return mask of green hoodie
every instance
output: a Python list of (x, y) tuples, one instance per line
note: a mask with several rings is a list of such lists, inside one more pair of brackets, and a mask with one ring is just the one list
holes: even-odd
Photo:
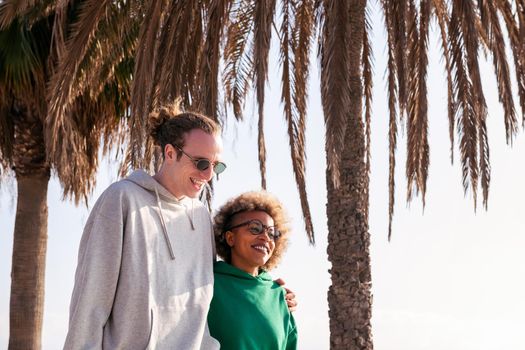
[(225, 262), (219, 261), (214, 264), (214, 293), (208, 316), (208, 324), (211, 335), (221, 343), (221, 350), (293, 350), (297, 348), (297, 331), (294, 319), (288, 309), (285, 299), (285, 290), (274, 282), (268, 273), (262, 272), (257, 276), (253, 276)]

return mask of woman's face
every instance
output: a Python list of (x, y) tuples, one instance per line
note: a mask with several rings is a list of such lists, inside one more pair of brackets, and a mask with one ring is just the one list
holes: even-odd
[[(268, 228), (273, 228), (274, 224), (274, 220), (270, 215), (263, 211), (249, 211), (236, 214), (233, 218), (231, 226), (233, 228), (225, 234), (226, 240), (231, 249), (231, 264), (236, 267), (254, 276), (258, 275), (259, 268), (265, 264), (272, 255), (275, 248), (275, 241), (271, 239), (268, 232)], [(253, 234), (256, 232), (254, 225), (257, 225), (256, 220), (262, 224), (263, 230), (262, 234)]]

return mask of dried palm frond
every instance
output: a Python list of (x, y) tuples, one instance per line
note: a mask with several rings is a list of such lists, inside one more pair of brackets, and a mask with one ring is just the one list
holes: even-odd
[(513, 137), (517, 131), (517, 121), (515, 113), (510, 77), (509, 69), (506, 56), (505, 40), (499, 22), (497, 11), (494, 2), (487, 1), (482, 3), (483, 12), (487, 18), (488, 45), (492, 55), (497, 83), (499, 99), (503, 106), (507, 142), (512, 143)]
[[(49, 105), (45, 128), (46, 140), (46, 146), (48, 150), (48, 157), (51, 162), (55, 164), (63, 164), (67, 161), (68, 155), (75, 154), (79, 151), (79, 145), (73, 141), (73, 136), (75, 133), (75, 126), (72, 119), (66, 117), (66, 112), (70, 107), (74, 101), (74, 97), (70, 94), (80, 63), (83, 58), (86, 51), (100, 21), (106, 12), (109, 1), (100, 1), (88, 0), (80, 6), (78, 21), (73, 25), (71, 37), (68, 39), (64, 56), (51, 80)], [(63, 142), (56, 142), (59, 138)]]
[(225, 102), (232, 105), (234, 114), (237, 120), (242, 120), (242, 111), (244, 107), (244, 101), (249, 89), (254, 73), (254, 64), (251, 53), (253, 44), (253, 20), (255, 9), (255, 5), (254, 0), (244, 0), (236, 4), (232, 10), (232, 19), (226, 35), (226, 44), (223, 52), (225, 64), (223, 78), (225, 90)]
[[(352, 94), (358, 94), (362, 91), (350, 91), (350, 80), (359, 76), (359, 72), (352, 72), (350, 65), (351, 56), (348, 49), (352, 44), (349, 40), (355, 40), (350, 33), (350, 21), (355, 19), (349, 18), (350, 2), (346, 1), (335, 1), (326, 0), (324, 4), (324, 16), (322, 24), (321, 78), (321, 93), (326, 129), (326, 138), (327, 166), (334, 187), (338, 189), (340, 182), (340, 152), (343, 148), (348, 120), (348, 108), (350, 104)], [(362, 42), (362, 36), (358, 39)], [(354, 116), (355, 119), (362, 116)]]
[(477, 186), (479, 173), (478, 164), (478, 119), (475, 112), (476, 107), (475, 94), (473, 86), (466, 70), (467, 66), (465, 55), (466, 55), (465, 40), (462, 25), (464, 13), (461, 1), (455, 1), (452, 8), (449, 31), (452, 58), (451, 67), (454, 74), (454, 83), (453, 88), (458, 104), (457, 114), (460, 114), (458, 118), (458, 130), (460, 141), (459, 146), (462, 165), (463, 181), (463, 186), (466, 194), (469, 186), (469, 179), (473, 194), (474, 203), (476, 207), (477, 194)]
[(457, 105), (454, 99), (453, 86), (453, 81), (451, 67), (451, 59), (447, 33), (447, 29), (449, 25), (449, 18), (447, 10), (443, 0), (431, 0), (440, 32), (442, 53), (445, 60), (445, 69), (447, 77), (447, 106), (449, 125), (450, 151), (451, 162), (453, 165), (454, 159), (454, 150), (455, 120)]
[(505, 22), (511, 48), (513, 54), (516, 78), (518, 94), (522, 113), (522, 122), (525, 126), (525, 37), (525, 1), (521, 0), (516, 0), (516, 10), (519, 26), (517, 25), (515, 16), (514, 16), (511, 4), (506, 0), (498, 0), (496, 5)]
[(207, 22), (205, 45), (203, 50), (204, 54), (200, 64), (199, 72), (200, 76), (199, 80), (201, 85), (200, 102), (198, 109), (203, 111), (207, 115), (211, 117), (218, 122), (219, 120), (219, 83), (218, 79), (221, 54), (220, 49), (221, 40), (225, 28), (229, 21), (228, 15), (232, 5), (232, 0), (212, 0), (209, 6)]
[(396, 66), (396, 71), (398, 82), (398, 93), (399, 111), (402, 119), (406, 111), (406, 106), (408, 97), (406, 88), (408, 72), (407, 71), (406, 54), (408, 45), (406, 36), (407, 30), (406, 26), (408, 22), (407, 17), (407, 2), (403, 1), (389, 0), (388, 6), (390, 7), (392, 16), (392, 25), (389, 30), (392, 31), (394, 38)]
[(101, 93), (105, 86), (107, 81), (112, 79), (116, 72), (116, 67), (124, 61), (132, 60), (136, 48), (139, 30), (139, 26), (138, 19), (130, 15), (131, 11), (131, 7), (129, 2), (116, 6), (111, 6), (109, 10), (109, 15), (106, 20), (102, 21), (97, 32), (97, 40), (93, 41), (79, 67), (75, 86), (71, 89), (71, 95), (75, 97), (86, 92), (94, 99)]
[(397, 146), (397, 132), (398, 126), (396, 109), (398, 88), (396, 79), (396, 75), (395, 42), (395, 35), (393, 29), (393, 17), (392, 2), (384, 0), (382, 2), (385, 25), (387, 29), (387, 39), (388, 61), (387, 65), (388, 87), (387, 93), (388, 97), (389, 123), (389, 198), (389, 221), (388, 238), (390, 241), (391, 235), (395, 201), (395, 167), (396, 163), (395, 154)]
[(409, 48), (410, 54), (408, 65), (413, 68), (408, 82), (409, 92), (407, 103), (408, 110), (407, 117), (407, 157), (406, 172), (408, 188), (407, 189), (407, 197), (409, 201), (412, 199), (414, 186), (417, 193), (421, 192), (423, 204), (425, 204), (426, 184), (428, 176), (429, 156), (428, 133), (428, 109), (426, 80), (428, 64), (427, 50), (428, 40), (430, 9), (430, 3), (426, 0), (421, 0), (419, 12), (419, 24), (417, 18), (417, 12), (413, 1), (409, 1), (408, 15), (410, 19), (408, 28)]
[[(112, 141), (120, 141), (124, 138), (123, 119), (119, 119), (119, 111), (116, 107), (118, 98), (113, 92), (119, 89), (112, 89), (109, 83), (105, 92), (99, 96), (96, 100), (87, 95), (79, 96), (68, 111), (67, 117), (73, 120), (76, 127), (76, 133), (70, 137), (79, 144), (77, 154), (64, 164), (53, 164), (63, 188), (64, 197), (70, 197), (77, 205), (81, 199), (87, 204), (88, 197), (96, 183), (96, 172), (98, 168), (98, 154), (101, 146), (100, 142), (103, 138), (106, 142), (102, 149), (104, 153), (109, 149), (108, 144)], [(129, 89), (128, 92), (128, 100), (126, 104), (129, 106)]]
[(269, 0), (267, 1), (256, 1), (254, 15), (254, 38), (253, 53), (254, 71), (255, 91), (257, 99), (258, 111), (258, 139), (259, 161), (261, 177), (261, 187), (266, 190), (266, 151), (264, 135), (264, 108), (265, 86), (268, 74), (268, 58), (270, 47), (272, 26), (272, 22), (275, 10), (276, 0)]
[(200, 2), (190, 1), (172, 2), (165, 24), (161, 29), (161, 33), (158, 60), (164, 64), (155, 68), (155, 80), (158, 84), (158, 93), (159, 103), (170, 102), (178, 96), (182, 97), (183, 104), (187, 106), (195, 104), (193, 100), (198, 100), (197, 83), (198, 70), (203, 49), (203, 20), (202, 15), (203, 11)]
[(18, 19), (22, 19), (30, 26), (35, 22), (48, 16), (55, 6), (61, 6), (64, 0), (56, 1), (50, 1), (10, 0), (4, 0), (0, 2), (0, 31), (10, 26), (12, 22)]
[(152, 142), (146, 136), (146, 124), (147, 116), (152, 109), (154, 90), (154, 71), (157, 64), (157, 54), (160, 41), (158, 39), (159, 31), (162, 25), (165, 11), (164, 0), (150, 0), (145, 5), (145, 12), (141, 26), (135, 59), (134, 77), (131, 94), (132, 98), (131, 111), (131, 116), (129, 121), (130, 131), (129, 143), (126, 152), (126, 159), (121, 168), (120, 173), (123, 177), (130, 169), (141, 167), (148, 168), (152, 155), (145, 152), (153, 148)]
[[(469, 78), (472, 82), (474, 105), (474, 116), (476, 119), (476, 126), (478, 134), (478, 139), (479, 170), (481, 174), (481, 184), (483, 191), (483, 200), (486, 204), (490, 179), (490, 166), (488, 150), (486, 129), (487, 108), (482, 87), (478, 61), (478, 37), (475, 24), (478, 19), (471, 1), (463, 1), (461, 5), (462, 19), (462, 30), (464, 34), (466, 53), (466, 61), (469, 73)], [(472, 186), (475, 185), (473, 180)]]
[(284, 105), (284, 112), (287, 123), (293, 170), (299, 192), (306, 232), (311, 244), (315, 243), (313, 227), (306, 191), (306, 164), (305, 141), (307, 88), (310, 44), (314, 30), (313, 13), (313, 1), (304, 1), (299, 4), (293, 1), (281, 1), (282, 22), (280, 32), (280, 58), (282, 69), (282, 95), (281, 99)]

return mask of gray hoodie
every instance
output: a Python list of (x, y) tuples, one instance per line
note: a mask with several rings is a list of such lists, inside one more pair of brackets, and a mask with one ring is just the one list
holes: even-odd
[(213, 292), (213, 278), (212, 265), (214, 260), (211, 219), (207, 210), (199, 201), (188, 198), (179, 201), (169, 192), (144, 171), (135, 171), (131, 176), (110, 186), (100, 197), (93, 208), (86, 224), (80, 244), (78, 262), (70, 308), (69, 328), (64, 349), (176, 349), (184, 350), (197, 349), (219, 349), (219, 343), (209, 335), (206, 319)]

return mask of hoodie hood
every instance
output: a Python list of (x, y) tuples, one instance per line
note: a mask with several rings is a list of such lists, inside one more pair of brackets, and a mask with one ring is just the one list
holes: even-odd
[(166, 221), (164, 217), (163, 210), (162, 201), (177, 204), (183, 206), (186, 215), (191, 225), (191, 229), (195, 231), (194, 220), (194, 199), (185, 196), (183, 199), (179, 200), (151, 176), (143, 170), (136, 170), (126, 179), (132, 182), (155, 195), (157, 203), (157, 210), (161, 223), (164, 237), (172, 260), (176, 259), (175, 258), (173, 247), (167, 228)]
[(183, 199), (179, 200), (172, 194), (163, 186), (158, 182), (150, 175), (143, 170), (136, 170), (127, 177), (126, 179), (151, 192), (155, 193), (157, 192), (162, 199), (167, 202), (179, 203), (187, 205), (191, 205), (193, 199), (188, 197), (184, 197)]
[(217, 261), (214, 265), (214, 273), (221, 275), (229, 276), (234, 277), (239, 279), (250, 280), (256, 280), (262, 282), (273, 282), (271, 275), (264, 270), (260, 270), (258, 276), (254, 276), (234, 266), (223, 261)]

